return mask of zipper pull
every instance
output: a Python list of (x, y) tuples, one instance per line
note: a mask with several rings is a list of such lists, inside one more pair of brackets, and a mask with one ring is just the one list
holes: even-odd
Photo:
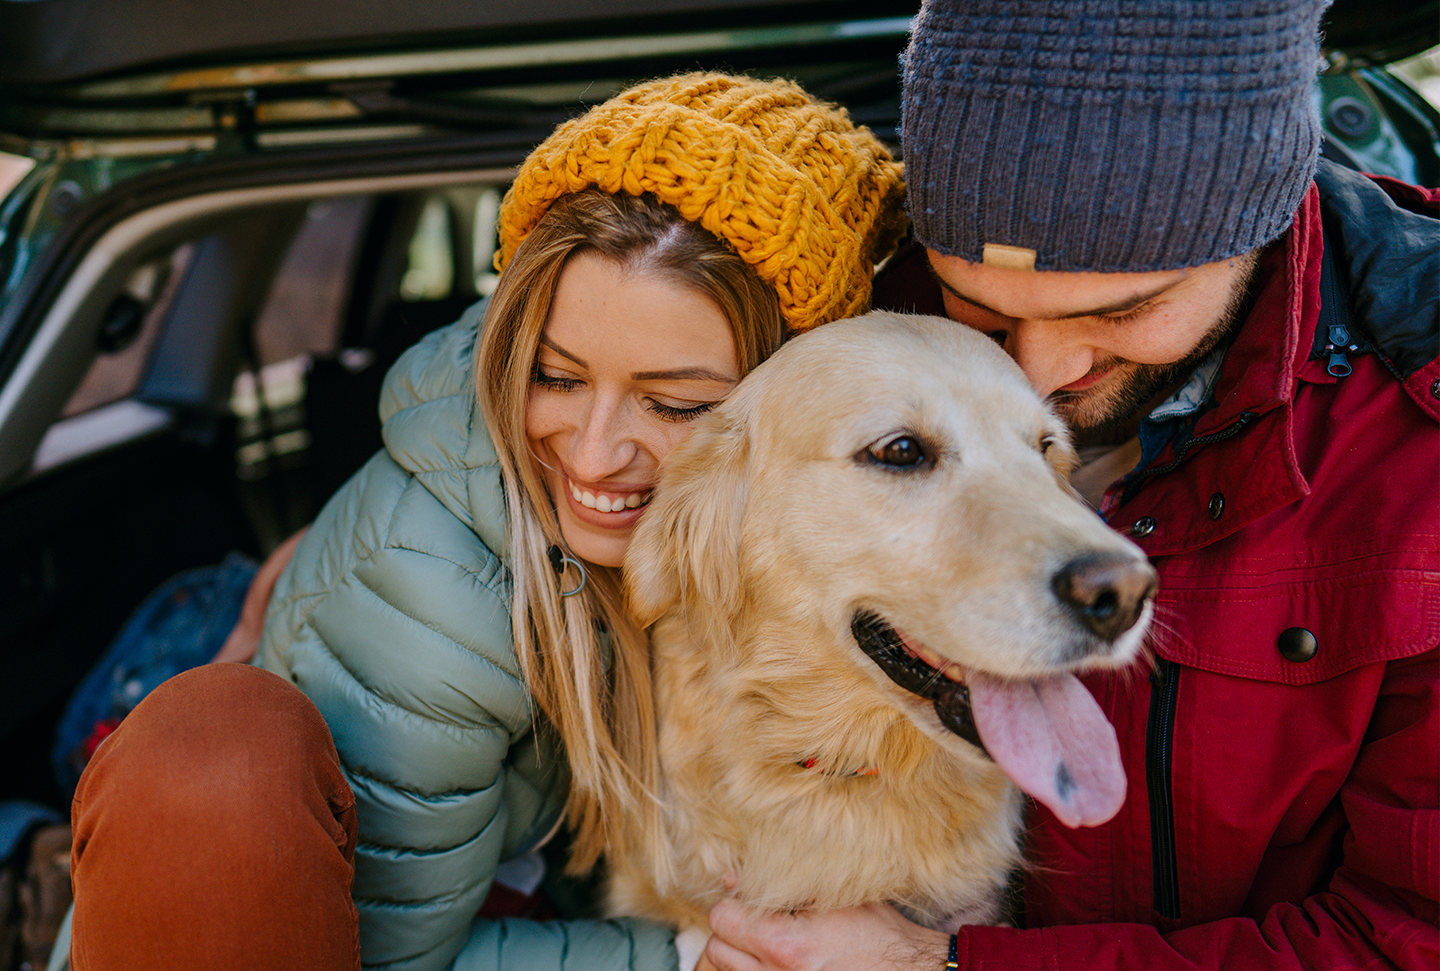
[(1345, 351), (1354, 352), (1359, 350), (1358, 344), (1353, 343), (1347, 328), (1342, 323), (1329, 325), (1328, 332), (1329, 342), (1324, 350), (1329, 353), (1327, 368), (1328, 373), (1336, 377), (1344, 377), (1351, 373), (1352, 369)]

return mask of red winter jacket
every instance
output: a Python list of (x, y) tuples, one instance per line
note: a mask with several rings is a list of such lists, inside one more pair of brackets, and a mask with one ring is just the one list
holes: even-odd
[[(1312, 187), (1288, 235), (1265, 251), (1258, 300), (1224, 359), (1213, 406), (1184, 437), (1107, 493), (1101, 515), (1144, 547), (1161, 575), (1150, 661), (1087, 682), (1117, 729), (1131, 786), (1121, 814), (1098, 829), (1069, 830), (1041, 807), (1032, 808), (1024, 929), (968, 927), (959, 936), (960, 968), (1159, 971), (1166, 969), (1436, 969), (1440, 964), (1437, 900), (1440, 891), (1440, 555), (1440, 367), (1436, 355), (1437, 222), (1395, 209), (1387, 192), (1414, 208), (1437, 203), (1440, 195), (1370, 180), (1323, 164)], [(1327, 351), (1310, 359), (1322, 309), (1322, 215), (1336, 273), (1326, 273), (1327, 315), (1349, 304), (1363, 334), (1332, 375)], [(879, 280), (876, 305), (935, 312), (940, 300), (916, 269), (899, 264)]]

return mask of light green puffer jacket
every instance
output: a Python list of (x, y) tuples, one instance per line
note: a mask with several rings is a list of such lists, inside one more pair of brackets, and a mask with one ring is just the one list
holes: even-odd
[(499, 969), (673, 971), (677, 960), (671, 931), (642, 921), (474, 921), (499, 862), (536, 846), (559, 819), (568, 778), (562, 755), (536, 736), (530, 697), (520, 677), (511, 637), (509, 573), (495, 550), (504, 550), (505, 513), (497, 459), (472, 390), (472, 355), (484, 305), (476, 305), (457, 323), (432, 334), (402, 356), (386, 378), (380, 406), (385, 447), (328, 502), (276, 586), (256, 663), (294, 681), (320, 709), (330, 728), (358, 805), (359, 836), (354, 889), (364, 967), (410, 971)]

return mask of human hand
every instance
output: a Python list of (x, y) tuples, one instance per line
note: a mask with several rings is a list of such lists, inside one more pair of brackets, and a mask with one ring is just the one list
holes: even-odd
[(293, 556), (300, 540), (308, 529), (308, 525), (284, 541), (268, 556), (257, 571), (246, 593), (239, 619), (211, 663), (231, 662), (248, 663), (253, 659), (261, 639), (268, 602), (280, 575)]
[(712, 934), (704, 956), (719, 971), (913, 971), (937, 971), (944, 966), (948, 952), (948, 935), (916, 925), (887, 904), (874, 904), (823, 913), (763, 914), (727, 897), (709, 911)]

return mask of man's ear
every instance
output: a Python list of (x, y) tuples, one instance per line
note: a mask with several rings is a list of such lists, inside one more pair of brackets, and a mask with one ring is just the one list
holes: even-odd
[(654, 497), (638, 524), (625, 558), (624, 573), (628, 608), (639, 625), (648, 627), (676, 602), (698, 603), (717, 611), (728, 612), (739, 603), (739, 543), (748, 483), (750, 452), (748, 425), (743, 416), (727, 409), (701, 419), (685, 439), (664, 461)]

